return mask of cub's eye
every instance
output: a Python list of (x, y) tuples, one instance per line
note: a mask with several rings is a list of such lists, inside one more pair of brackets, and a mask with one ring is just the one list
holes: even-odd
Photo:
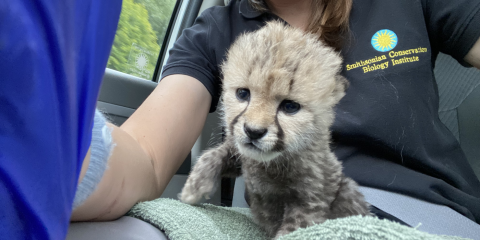
[(249, 90), (244, 88), (239, 88), (241, 89), (237, 89), (236, 94), (237, 98), (241, 101), (248, 101), (250, 97), (250, 92)]
[(296, 113), (300, 110), (301, 107), (299, 103), (289, 100), (284, 100), (280, 105), (280, 110), (281, 110), (288, 114), (292, 114), (292, 115)]

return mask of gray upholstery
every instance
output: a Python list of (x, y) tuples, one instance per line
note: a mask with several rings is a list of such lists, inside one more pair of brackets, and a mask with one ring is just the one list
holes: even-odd
[(211, 7), (214, 6), (223, 6), (224, 4), (224, 0), (203, 0), (201, 7), (199, 11), (198, 16), (206, 9)]
[(245, 190), (245, 185), (244, 180), (242, 176), (238, 177), (237, 177), (235, 181), (234, 192), (232, 203), (232, 207), (235, 207), (248, 208), (249, 206), (246, 201), (244, 196)]
[(440, 53), (437, 59), (436, 66), (434, 70), (437, 81), (440, 99), (439, 114), (441, 120), (460, 142), (461, 146), (464, 151), (478, 178), (480, 179), (480, 70), (473, 68), (464, 68), (455, 60), (449, 56)]
[(468, 96), (457, 109), (458, 120), (460, 141), (462, 148), (467, 156), (470, 164), (473, 168), (476, 175), (480, 180), (480, 86), (477, 86)]

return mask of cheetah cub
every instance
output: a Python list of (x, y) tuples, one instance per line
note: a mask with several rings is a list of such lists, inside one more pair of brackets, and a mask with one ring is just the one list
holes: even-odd
[(224, 74), (222, 100), (223, 121), (226, 131), (225, 141), (216, 147), (205, 152), (196, 164), (179, 196), (180, 200), (189, 204), (195, 204), (203, 197), (207, 198), (214, 190), (215, 183), (221, 176), (232, 177), (244, 175), (246, 189), (250, 199), (250, 207), (255, 220), (267, 233), (270, 237), (277, 238), (295, 230), (323, 222), (328, 219), (357, 215), (369, 215), (369, 206), (360, 192), (356, 183), (342, 174), (342, 166), (330, 149), (330, 127), (334, 119), (333, 107), (343, 97), (347, 81), (339, 75), (342, 59), (333, 49), (322, 44), (315, 35), (308, 34), (278, 22), (270, 22), (260, 30), (240, 36), (230, 49), (222, 69)]

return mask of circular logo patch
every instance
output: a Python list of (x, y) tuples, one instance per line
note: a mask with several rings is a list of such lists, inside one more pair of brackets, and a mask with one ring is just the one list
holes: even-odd
[(398, 39), (396, 34), (392, 31), (387, 29), (383, 29), (376, 32), (373, 36), (371, 40), (371, 43), (374, 49), (381, 52), (384, 52), (392, 50), (397, 45)]

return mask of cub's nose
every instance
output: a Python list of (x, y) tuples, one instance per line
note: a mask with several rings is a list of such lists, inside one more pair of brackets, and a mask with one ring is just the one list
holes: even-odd
[(244, 131), (249, 138), (253, 140), (262, 138), (267, 132), (267, 130), (266, 128), (258, 129), (253, 129), (249, 127), (246, 125), (244, 125)]

